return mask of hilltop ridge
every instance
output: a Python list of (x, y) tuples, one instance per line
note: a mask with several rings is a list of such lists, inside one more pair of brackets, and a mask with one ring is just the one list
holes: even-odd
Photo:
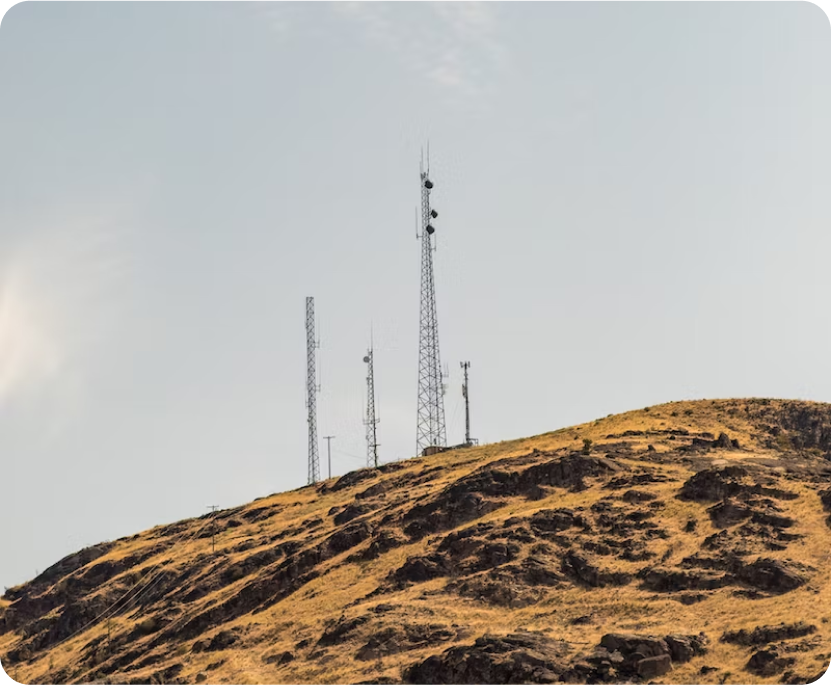
[(673, 682), (811, 682), (827, 669), (831, 646), (831, 404), (771, 399), (730, 399), (675, 402), (619, 414), (529, 438), (460, 449), (351, 472), (345, 476), (80, 550), (0, 598), (0, 663), (18, 682), (315, 682)]

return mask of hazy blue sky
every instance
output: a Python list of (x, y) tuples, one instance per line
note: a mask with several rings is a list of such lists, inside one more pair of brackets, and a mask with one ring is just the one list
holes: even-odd
[(382, 460), (410, 457), (415, 449), (419, 252), (414, 233), (420, 147), (430, 139), (438, 211), (437, 292), (442, 356), (451, 373), (446, 401), (450, 442), (463, 436), (459, 361), (470, 359), (473, 434), (485, 442), (531, 435), (616, 412), (677, 399), (758, 395), (831, 401), (831, 230), (831, 35), (827, 18), (814, 4), (792, 3), (430, 4), (25, 3), (11, 9), (0, 26), (0, 533), (0, 584), (14, 585), (82, 546), (306, 484), (304, 297), (315, 295), (321, 336), (320, 434), (335, 433), (333, 471), (338, 474), (363, 465), (364, 351), (374, 325)]

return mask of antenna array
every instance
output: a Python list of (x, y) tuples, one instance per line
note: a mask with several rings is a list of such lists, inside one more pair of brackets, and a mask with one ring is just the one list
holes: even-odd
[(371, 344), (366, 356), (362, 359), (367, 365), (367, 410), (365, 423), (366, 429), (367, 455), (367, 466), (372, 467), (378, 467), (378, 458), (377, 427), (379, 421), (376, 417), (375, 396), (373, 348)]
[(465, 402), (465, 441), (464, 445), (468, 447), (479, 443), (476, 439), (471, 438), (470, 421), (469, 388), (468, 370), (470, 367), (470, 361), (460, 362), (464, 375), (462, 392)]
[(438, 213), (430, 206), (430, 194), (434, 184), (429, 177), (429, 151), (427, 171), (422, 164), (420, 171), (421, 193), (421, 233), (422, 249), (420, 315), (417, 429), (417, 454), (431, 453), (446, 446), (446, 430), (443, 391), (443, 379), (441, 370), (433, 263), (433, 237), (435, 229), (431, 222), (438, 217)]

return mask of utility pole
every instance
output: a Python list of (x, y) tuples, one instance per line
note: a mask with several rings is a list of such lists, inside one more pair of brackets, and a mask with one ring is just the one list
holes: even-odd
[(434, 185), (429, 176), (429, 147), (426, 171), (422, 160), (420, 171), (421, 201), (421, 234), (417, 236), (422, 243), (420, 314), (417, 427), (417, 455), (434, 453), (447, 446), (443, 390), (443, 380), (440, 359), (433, 261), (433, 236), (435, 229), (432, 223), (439, 215), (430, 205), (430, 193)]
[(377, 425), (379, 421), (376, 417), (375, 395), (373, 346), (371, 341), (370, 347), (363, 359), (367, 366), (367, 410), (365, 423), (366, 429), (367, 453), (367, 466), (378, 468), (378, 460)]
[(327, 441), (328, 465), (328, 476), (331, 480), (332, 475), (331, 460), (331, 440), (337, 436), (324, 436), (325, 441), (326, 439)]
[(316, 382), (316, 350), (320, 347), (315, 338), (315, 320), (314, 297), (306, 297), (306, 304), (307, 369), (307, 395), (306, 404), (308, 412), (307, 420), (308, 426), (308, 484), (315, 484), (320, 478), (319, 457), (317, 429), (316, 395), (319, 391), (319, 387)]
[(471, 438), (470, 423), (469, 396), (469, 389), (468, 370), (470, 366), (470, 362), (466, 361), (461, 363), (461, 367), (464, 372), (464, 379), (462, 389), (462, 393), (465, 400), (465, 424), (466, 428), (465, 435), (465, 446), (471, 446), (477, 443), (477, 441)]
[(216, 505), (209, 505), (207, 508), (211, 509), (212, 513), (211, 522), (212, 550), (212, 552), (215, 556), (215, 534), (216, 530), (215, 525), (215, 517), (216, 511), (220, 508)]

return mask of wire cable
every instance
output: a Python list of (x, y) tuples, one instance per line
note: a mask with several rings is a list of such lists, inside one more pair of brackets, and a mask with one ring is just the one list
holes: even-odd
[[(57, 643), (52, 645), (50, 649), (55, 649), (86, 630), (94, 624), (104, 617), (129, 595), (135, 591), (140, 586), (143, 581), (149, 581), (163, 570), (164, 564), (160, 564), (156, 570), (148, 574), (111, 605), (81, 627)], [(208, 522), (213, 522), (215, 514), (210, 517), (188, 537), (187, 542), (192, 540), (204, 529)], [(180, 543), (189, 531), (185, 531), (170, 545), (173, 547)], [(130, 600), (130, 603), (139, 596), (151, 586), (146, 586)], [(129, 605), (129, 603), (123, 606), (119, 611)], [(111, 614), (108, 618), (112, 618)]]

